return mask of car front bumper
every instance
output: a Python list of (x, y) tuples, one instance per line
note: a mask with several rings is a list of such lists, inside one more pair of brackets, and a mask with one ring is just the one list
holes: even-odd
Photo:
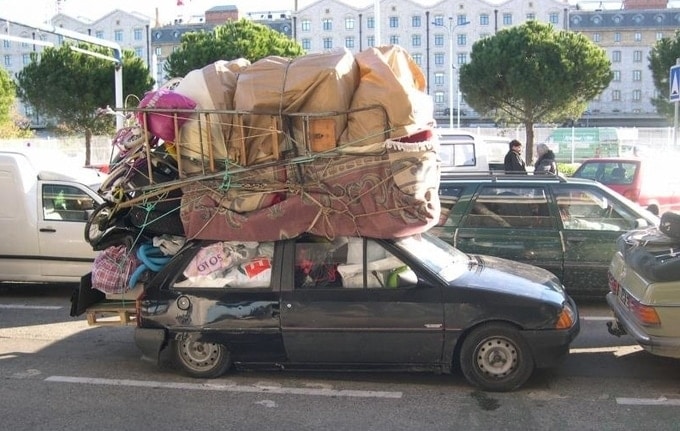
[(642, 348), (653, 354), (661, 356), (680, 358), (680, 337), (662, 337), (650, 335), (640, 323), (633, 317), (628, 309), (624, 307), (615, 294), (611, 292), (606, 295), (607, 303), (612, 310), (619, 328), (623, 328), (627, 334), (631, 336)]
[(573, 326), (566, 330), (544, 330), (522, 331), (522, 335), (526, 338), (532, 350), (536, 368), (549, 368), (557, 366), (565, 359), (569, 352), (570, 344), (578, 334), (580, 330), (580, 319), (578, 314), (578, 310), (573, 300), (569, 300), (575, 313)]

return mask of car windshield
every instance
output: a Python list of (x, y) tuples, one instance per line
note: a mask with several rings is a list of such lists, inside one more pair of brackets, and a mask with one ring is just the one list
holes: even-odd
[(426, 267), (448, 282), (453, 281), (467, 271), (468, 264), (471, 258), (466, 254), (440, 239), (431, 235), (425, 233), (423, 234), (410, 236), (398, 239), (394, 243), (405, 252), (421, 262)]

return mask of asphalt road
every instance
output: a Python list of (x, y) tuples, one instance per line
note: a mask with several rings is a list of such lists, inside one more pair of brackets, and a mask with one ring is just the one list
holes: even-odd
[(420, 430), (678, 430), (680, 424), (680, 361), (648, 355), (628, 337), (617, 338), (607, 333), (605, 323), (610, 315), (604, 304), (581, 305), (582, 329), (566, 362), (554, 370), (538, 371), (522, 389), (511, 393), (482, 392), (470, 387), (460, 375), (440, 375), (407, 373), (235, 372), (213, 380), (198, 380), (183, 376), (166, 360), (160, 368), (141, 360), (132, 338), (133, 328), (118, 326), (88, 326), (85, 318), (70, 318), (68, 301), (71, 287), (24, 287), (0, 288), (0, 414), (3, 430), (176, 430), (187, 429), (212, 430)]

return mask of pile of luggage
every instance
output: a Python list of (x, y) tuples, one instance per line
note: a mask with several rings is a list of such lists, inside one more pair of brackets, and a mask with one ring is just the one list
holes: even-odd
[[(164, 261), (161, 250), (148, 245), (165, 240), (174, 243), (196, 239), (220, 241), (271, 241), (293, 237), (306, 232), (332, 238), (337, 236), (400, 237), (429, 230), (439, 219), (440, 207), (438, 198), (439, 168), (432, 100), (425, 92), (425, 76), (409, 55), (399, 46), (370, 48), (355, 55), (344, 49), (290, 59), (272, 56), (252, 63), (246, 60), (219, 61), (192, 72), (158, 90), (147, 93), (128, 117), (133, 123), (120, 130), (113, 142), (120, 150), (110, 169), (111, 173), (99, 193), (107, 200), (90, 218), (84, 237), (104, 256), (116, 256), (116, 267), (126, 268), (121, 280), (144, 281), (140, 260)], [(111, 278), (110, 261), (102, 273)], [(129, 266), (123, 255), (136, 260)], [(96, 289), (100, 283), (94, 278), (91, 285)], [(157, 265), (145, 265), (151, 272)]]

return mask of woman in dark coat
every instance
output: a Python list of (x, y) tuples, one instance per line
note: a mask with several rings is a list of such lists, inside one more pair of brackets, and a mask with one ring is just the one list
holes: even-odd
[(555, 161), (555, 156), (552, 150), (544, 143), (540, 143), (536, 147), (538, 158), (535, 164), (534, 169), (534, 174), (551, 174), (556, 175), (558, 172), (557, 165)]

